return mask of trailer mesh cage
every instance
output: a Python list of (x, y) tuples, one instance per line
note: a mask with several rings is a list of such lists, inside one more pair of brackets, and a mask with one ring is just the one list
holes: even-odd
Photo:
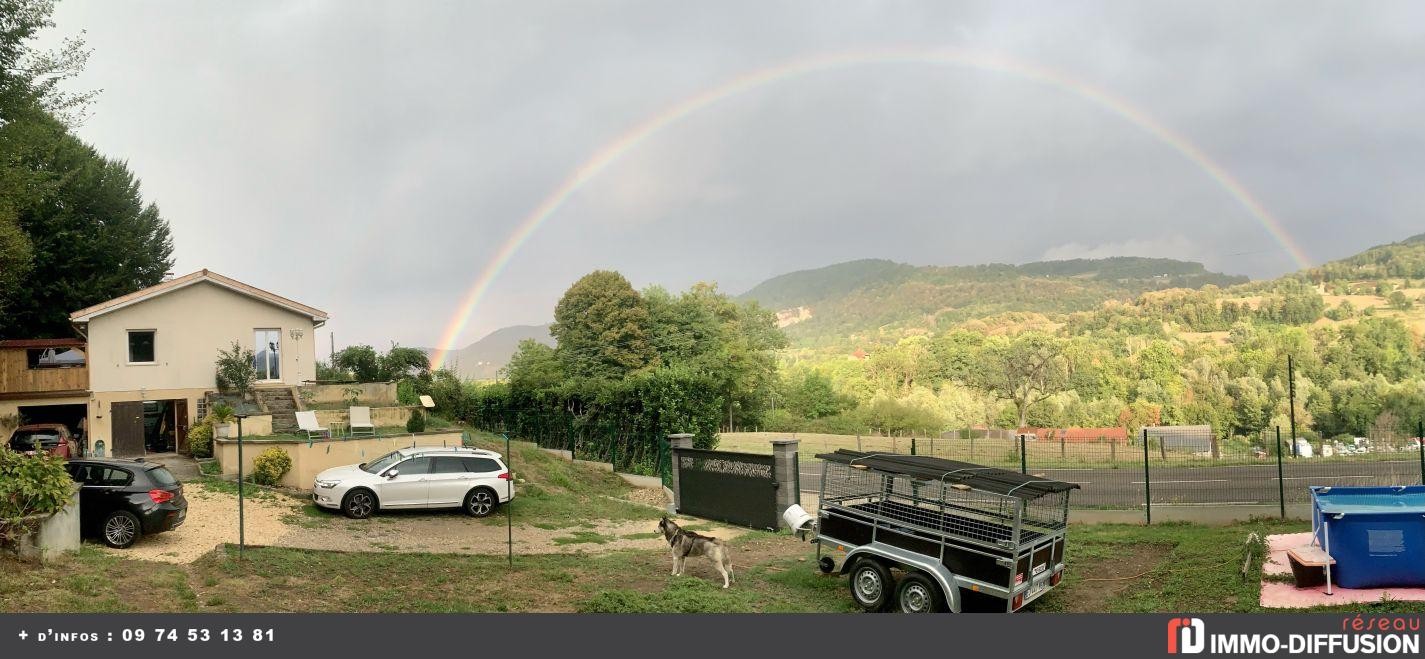
[(994, 546), (1016, 546), (1064, 530), (1067, 521), (1069, 492), (1078, 485), (1029, 476), (1001, 469), (929, 457), (865, 453), (843, 450), (817, 456), (825, 462), (821, 498), (822, 508), (841, 506), (888, 521)]

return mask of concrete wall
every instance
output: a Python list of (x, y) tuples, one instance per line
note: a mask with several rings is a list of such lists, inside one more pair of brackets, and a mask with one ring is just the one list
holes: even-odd
[[(243, 473), (251, 473), (253, 461), (260, 453), (272, 447), (280, 448), (292, 458), (292, 468), (281, 480), (280, 485), (306, 491), (312, 489), (312, 481), (318, 473), (328, 468), (367, 462), (400, 448), (415, 446), (462, 446), (462, 432), (456, 431), (384, 437), (326, 440), (264, 440), (243, 442)], [(219, 439), (214, 442), (214, 455), (218, 460), (225, 476), (237, 476), (237, 443), (235, 439)]]
[[(405, 427), (410, 414), (410, 407), (371, 407), (371, 419), (374, 426), (381, 427)], [(316, 414), (319, 425), (329, 426), (334, 422), (348, 423), (349, 419), (349, 412), (343, 408), (342, 410), (316, 410)]]
[[(282, 381), (292, 385), (315, 378), (315, 337), (313, 319), (204, 281), (93, 318), (88, 325), (88, 357), (91, 392), (214, 388), (217, 351), (236, 341), (244, 348), (253, 349), (255, 328), (280, 329)], [(129, 364), (127, 330), (155, 330), (155, 362), (151, 364)], [(288, 329), (300, 329), (304, 336), (295, 342), (288, 334)]]
[(380, 382), (378, 383), (341, 384), (306, 385), (297, 387), (299, 392), (311, 392), (314, 397), (311, 402), (317, 404), (327, 404), (344, 403), (347, 399), (346, 389), (351, 388), (359, 389), (358, 400), (358, 405), (373, 406), (393, 406), (397, 404), (396, 384), (392, 382)]
[(16, 544), (15, 551), (22, 557), (30, 560), (53, 561), (59, 560), (67, 552), (77, 552), (80, 548), (81, 539), (80, 530), (79, 490), (76, 485), (72, 494), (70, 503), (62, 510), (44, 519), (40, 523), (35, 533), (21, 537)]

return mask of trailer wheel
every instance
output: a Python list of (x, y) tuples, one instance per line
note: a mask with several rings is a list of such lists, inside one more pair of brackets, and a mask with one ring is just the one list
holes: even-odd
[(850, 572), (850, 590), (853, 598), (866, 612), (878, 612), (884, 610), (891, 597), (894, 583), (889, 569), (881, 562), (873, 558), (865, 557), (857, 559)]
[(930, 577), (920, 572), (911, 572), (903, 577), (896, 592), (895, 606), (896, 610), (902, 613), (934, 613), (946, 611), (943, 593), (938, 585)]
[(819, 570), (824, 574), (831, 574), (834, 570), (836, 566), (834, 558), (828, 555), (820, 558), (818, 565)]

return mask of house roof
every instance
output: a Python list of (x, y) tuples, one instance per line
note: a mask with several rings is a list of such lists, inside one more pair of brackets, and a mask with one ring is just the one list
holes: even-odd
[(77, 338), (60, 338), (58, 339), (22, 339), (0, 340), (0, 349), (37, 349), (60, 348), (85, 348), (85, 341)]
[(78, 323), (87, 322), (93, 318), (200, 282), (208, 282), (252, 298), (269, 303), (312, 318), (319, 323), (327, 321), (329, 317), (326, 312), (204, 269), (73, 312), (70, 316), (70, 321)]

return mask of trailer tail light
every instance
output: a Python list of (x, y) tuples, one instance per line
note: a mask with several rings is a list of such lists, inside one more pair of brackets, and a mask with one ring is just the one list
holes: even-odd
[(161, 504), (170, 501), (174, 498), (174, 494), (165, 490), (153, 489), (148, 492), (148, 496), (150, 497), (154, 504)]
[(504, 480), (513, 480), (513, 476), (509, 471), (498, 474), (497, 478)]
[(1023, 606), (1024, 602), (1024, 597), (1023, 593), (1019, 593), (1014, 596), (1012, 602), (1012, 610), (1018, 610)]
[(1053, 573), (1050, 579), (1050, 586), (1057, 586), (1060, 582), (1062, 578), (1062, 570)]

